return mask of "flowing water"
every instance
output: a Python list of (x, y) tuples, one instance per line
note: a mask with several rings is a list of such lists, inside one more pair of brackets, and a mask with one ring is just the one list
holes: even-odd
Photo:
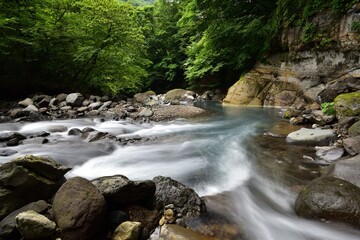
[(65, 133), (52, 133), (47, 144), (31, 142), (11, 148), (19, 153), (9, 157), (0, 157), (0, 163), (25, 154), (46, 155), (74, 168), (67, 176), (82, 176), (89, 179), (107, 175), (122, 174), (133, 180), (142, 179), (151, 179), (157, 175), (169, 176), (193, 188), (201, 195), (212, 195), (229, 191), (228, 201), (221, 207), (227, 210), (230, 218), (243, 229), (247, 238), (257, 240), (345, 240), (360, 239), (360, 233), (348, 227), (335, 224), (328, 224), (297, 218), (293, 211), (293, 207), (297, 192), (304, 184), (320, 175), (322, 167), (310, 165), (303, 160), (303, 155), (310, 155), (314, 153), (311, 148), (287, 145), (284, 138), (278, 135), (285, 135), (291, 126), (278, 119), (278, 109), (221, 107), (220, 105), (211, 105), (218, 113), (209, 119), (195, 120), (180, 120), (164, 123), (143, 124), (139, 125), (125, 121), (104, 121), (87, 119), (26, 123), (10, 123), (0, 124), (0, 133), (12, 131), (17, 131), (27, 136), (39, 133), (57, 125), (65, 126), (69, 129), (76, 127), (80, 129), (91, 127), (97, 130), (110, 133), (118, 137), (129, 137), (137, 135), (144, 138), (149, 137), (150, 141), (139, 144), (129, 144), (125, 146), (109, 141), (102, 141), (91, 143), (84, 142), (79, 136), (69, 136)]

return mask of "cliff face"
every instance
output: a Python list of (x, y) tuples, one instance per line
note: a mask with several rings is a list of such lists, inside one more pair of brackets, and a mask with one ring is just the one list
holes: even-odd
[(240, 105), (271, 106), (288, 106), (300, 108), (306, 104), (316, 101), (325, 102), (331, 102), (339, 93), (358, 91), (360, 90), (360, 37), (359, 33), (352, 29), (353, 24), (360, 21), (360, 3), (347, 14), (340, 19), (328, 14), (324, 13), (313, 18), (311, 24), (322, 31), (316, 35), (310, 43), (304, 43), (303, 36), (305, 30), (298, 28), (290, 28), (282, 32), (281, 43), (286, 52), (273, 55), (268, 58), (266, 63), (258, 63), (250, 72), (246, 74), (228, 90), (224, 103)]

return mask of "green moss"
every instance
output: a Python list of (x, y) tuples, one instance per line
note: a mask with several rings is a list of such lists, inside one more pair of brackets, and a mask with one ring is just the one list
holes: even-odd
[(342, 117), (359, 116), (360, 114), (360, 92), (352, 92), (354, 93), (350, 93), (342, 94), (336, 97), (334, 101), (334, 107), (336, 111), (336, 115), (340, 118)]

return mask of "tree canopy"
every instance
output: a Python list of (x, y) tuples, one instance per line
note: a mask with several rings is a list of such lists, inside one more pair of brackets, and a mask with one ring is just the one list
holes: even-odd
[(186, 87), (203, 89), (228, 87), (243, 73), (249, 70), (256, 61), (260, 61), (271, 51), (278, 48), (281, 31), (285, 28), (293, 26), (304, 27), (303, 42), (309, 42), (320, 39), (314, 35), (315, 27), (308, 21), (320, 12), (327, 11), (331, 14), (343, 14), (358, 0), (316, 0), (312, 1), (272, 0), (236, 0), (232, 1), (214, 0), (47, 0), (10, 0), (0, 2), (0, 76), (2, 87), (1, 94), (13, 94), (9, 89), (26, 92), (31, 91), (54, 92), (62, 90), (73, 90), (89, 92), (100, 92), (108, 94), (131, 94), (138, 91), (151, 89), (161, 91), (177, 87)]

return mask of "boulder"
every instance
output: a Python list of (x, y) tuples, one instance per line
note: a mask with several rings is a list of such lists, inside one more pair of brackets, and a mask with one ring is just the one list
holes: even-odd
[(355, 137), (343, 139), (343, 145), (347, 153), (353, 156), (359, 154), (360, 152), (360, 136), (356, 136), (358, 137)]
[(168, 91), (165, 96), (165, 101), (169, 101), (180, 100), (178, 101), (186, 100), (187, 96), (195, 96), (196, 94), (194, 92), (183, 89), (174, 89), (169, 91)]
[(29, 211), (23, 212), (16, 216), (16, 225), (21, 235), (24, 239), (35, 240), (48, 239), (56, 234), (56, 225), (55, 223), (44, 216), (34, 211), (30, 210)]
[(56, 107), (59, 103), (60, 101), (56, 98), (52, 98), (49, 103), (49, 107)]
[(348, 132), (349, 136), (353, 137), (358, 136), (360, 135), (360, 121), (357, 122), (352, 125), (351, 126), (348, 130)]
[(94, 185), (86, 179), (80, 177), (76, 177), (70, 179), (62, 185), (56, 194), (53, 201), (53, 211), (56, 222), (60, 229), (62, 239), (71, 240), (87, 240), (94, 239), (101, 228), (104, 220), (106, 208), (106, 203), (104, 197)]
[(147, 108), (144, 108), (143, 111), (142, 109), (138, 115), (140, 117), (150, 117), (154, 115), (154, 113), (151, 109)]
[(10, 132), (6, 133), (0, 134), (0, 142), (2, 142), (6, 144), (8, 146), (17, 146), (20, 142), (22, 140), (26, 139), (26, 137), (19, 133), (15, 132)]
[(16, 108), (12, 110), (11, 109), (10, 116), (12, 118), (16, 118), (23, 117), (25, 115), (23, 111), (22, 110), (24, 109)]
[(344, 153), (344, 149), (336, 146), (316, 146), (315, 148), (316, 152), (316, 156), (325, 161), (330, 162), (340, 159), (343, 155)]
[(68, 135), (73, 136), (78, 136), (82, 134), (82, 131), (80, 129), (76, 128), (73, 128), (68, 131)]
[(84, 107), (80, 107), (76, 110), (79, 112), (84, 112), (88, 110), (88, 107), (86, 106), (82, 106)]
[(29, 98), (27, 98), (23, 100), (18, 103), (19, 106), (22, 107), (26, 108), (27, 107), (30, 105), (33, 105), (33, 100)]
[(336, 136), (334, 132), (332, 130), (314, 129), (301, 128), (300, 130), (291, 133), (286, 137), (286, 141), (287, 143), (303, 145), (313, 145), (322, 146), (327, 145), (332, 142), (336, 140)]
[(139, 240), (140, 235), (141, 231), (141, 223), (139, 222), (133, 222), (128, 221), (121, 223), (115, 230), (112, 239), (113, 240)]
[(78, 93), (72, 93), (68, 95), (67, 94), (66, 101), (69, 106), (76, 107), (81, 107), (84, 100), (84, 96), (82, 94)]
[(202, 214), (206, 212), (206, 208), (203, 201), (194, 190), (189, 188), (182, 184), (168, 177), (158, 176), (153, 179), (156, 185), (156, 193), (155, 191), (156, 203), (165, 205), (174, 204), (174, 209), (177, 214), (180, 214), (184, 217), (198, 217)]
[(63, 176), (69, 169), (62, 166), (53, 160), (31, 156), (26, 156), (26, 157), (13, 160), (13, 161), (0, 165), (0, 219), (2, 219), (10, 213), (19, 208), (31, 202), (43, 199), (50, 199), (62, 184), (64, 180)]
[(343, 117), (359, 116), (360, 114), (360, 92), (354, 92), (352, 93), (348, 93), (342, 94), (336, 97), (334, 101), (334, 107), (336, 111), (336, 115), (339, 119)]
[(360, 211), (360, 188), (359, 188), (351, 183), (341, 179), (330, 177), (325, 177), (313, 181), (302, 190), (296, 200), (295, 207), (296, 214), (302, 217), (314, 219), (338, 222), (349, 224), (359, 228), (360, 226), (360, 219), (358, 215)]
[(92, 182), (100, 191), (104, 196), (109, 205), (115, 205), (123, 205), (121, 206), (132, 204), (140, 204), (150, 200), (154, 196), (155, 190), (155, 184), (152, 180), (142, 181), (130, 181), (127, 177), (120, 175), (111, 176), (103, 177), (92, 180)]
[(140, 103), (144, 103), (148, 100), (150, 96), (154, 96), (157, 94), (153, 91), (149, 91), (142, 93), (138, 93), (134, 95), (134, 101)]
[(356, 155), (356, 156), (346, 159), (337, 162), (331, 165), (330, 166), (325, 174), (325, 176), (333, 177), (345, 180), (359, 187), (360, 189), (360, 155)]
[(55, 181), (57, 181), (63, 177), (71, 168), (69, 168), (61, 164), (53, 159), (49, 157), (45, 157), (29, 155), (28, 155), (12, 160), (11, 162), (16, 164), (17, 166), (21, 166), (30, 170), (38, 175), (50, 180)]
[(9, 240), (15, 239), (19, 239), (20, 238), (19, 233), (16, 227), (16, 222), (15, 218), (18, 214), (31, 210), (38, 213), (44, 213), (48, 210), (49, 206), (44, 200), (38, 200), (40, 201), (30, 203), (19, 209), (18, 209), (11, 213), (5, 218), (0, 222), (0, 239)]

